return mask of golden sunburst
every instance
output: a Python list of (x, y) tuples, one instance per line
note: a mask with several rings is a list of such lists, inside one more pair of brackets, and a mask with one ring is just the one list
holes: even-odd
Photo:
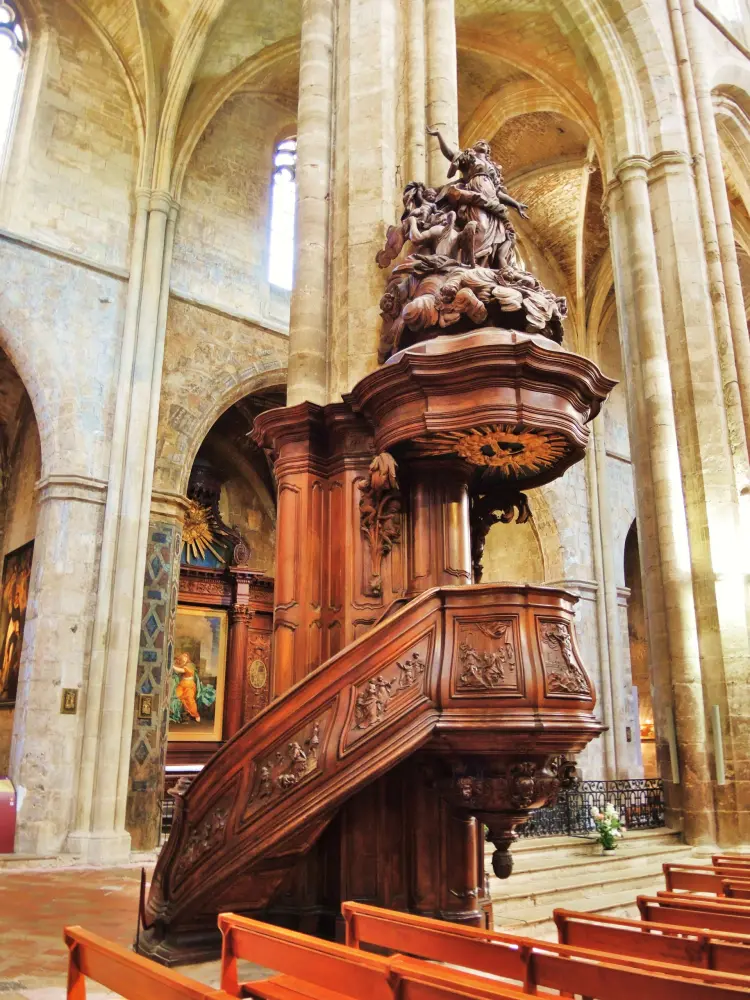
[(570, 446), (563, 435), (555, 432), (510, 425), (487, 425), (464, 432), (449, 432), (436, 436), (435, 441), (439, 446), (431, 454), (457, 454), (473, 465), (494, 467), (506, 476), (522, 479), (552, 467), (564, 457)]
[(211, 524), (211, 510), (189, 499), (182, 532), (182, 543), (188, 563), (193, 559), (204, 559), (207, 549), (221, 562), (225, 562), (224, 558), (212, 543), (216, 541)]

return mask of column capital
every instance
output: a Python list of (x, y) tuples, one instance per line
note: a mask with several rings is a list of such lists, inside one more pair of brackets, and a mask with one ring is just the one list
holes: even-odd
[(72, 474), (52, 474), (40, 479), (35, 486), (37, 500), (40, 504), (53, 500), (72, 500), (102, 505), (106, 504), (108, 485), (107, 481), (84, 475)]
[(618, 163), (613, 172), (617, 182), (623, 185), (632, 181), (642, 179), (646, 179), (651, 162), (648, 157), (638, 154), (627, 157)]
[(659, 179), (671, 169), (675, 173), (680, 172), (686, 168), (691, 168), (694, 162), (690, 155), (686, 152), (678, 150), (663, 150), (651, 158), (651, 162), (649, 170), (649, 182)]
[(188, 498), (182, 494), (153, 490), (151, 500), (151, 511), (150, 515), (152, 519), (165, 519), (182, 525), (189, 502)]

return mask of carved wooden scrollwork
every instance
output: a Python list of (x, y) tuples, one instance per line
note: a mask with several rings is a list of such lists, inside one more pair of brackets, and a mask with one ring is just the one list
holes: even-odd
[(510, 524), (514, 519), (519, 525), (533, 519), (526, 494), (517, 491), (495, 490), (490, 493), (474, 496), (471, 501), (470, 518), (471, 545), (473, 581), (476, 585), (481, 582), (483, 574), (483, 555), (487, 536), (491, 527), (499, 523)]
[(570, 628), (567, 622), (560, 620), (543, 620), (538, 622), (546, 694), (559, 696), (590, 697), (590, 686), (587, 676), (577, 660), (573, 649)]
[(384, 452), (374, 458), (370, 464), (367, 480), (360, 485), (360, 514), (361, 532), (369, 544), (371, 555), (371, 574), (367, 592), (371, 596), (380, 596), (382, 592), (382, 580), (381, 571), (383, 558), (388, 555), (401, 536), (402, 499), (396, 476), (397, 466), (390, 453)]
[(278, 749), (262, 761), (258, 770), (257, 799), (268, 799), (292, 788), (317, 771), (321, 765), (319, 758), (321, 742), (328, 716), (308, 724), (291, 738), (285, 747)]

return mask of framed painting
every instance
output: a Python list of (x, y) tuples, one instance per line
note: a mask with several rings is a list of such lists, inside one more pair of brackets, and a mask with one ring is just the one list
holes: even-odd
[(169, 741), (221, 741), (227, 648), (228, 618), (226, 611), (212, 608), (199, 608), (179, 606), (176, 613), (174, 652), (170, 680)]
[(0, 641), (2, 645), (0, 651), (0, 707), (11, 706), (15, 704), (30, 582), (34, 542), (32, 541), (6, 555), (4, 562), (0, 603)]

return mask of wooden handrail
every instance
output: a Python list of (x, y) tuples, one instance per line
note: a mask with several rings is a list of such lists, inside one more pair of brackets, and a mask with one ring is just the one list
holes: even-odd
[(67, 993), (69, 1000), (86, 1000), (86, 978), (90, 978), (128, 1000), (141, 1000), (145, 997), (156, 997), (160, 1000), (230, 1000), (229, 994), (209, 987), (142, 957), (123, 947), (77, 925), (64, 927), (63, 937), (69, 950)]

